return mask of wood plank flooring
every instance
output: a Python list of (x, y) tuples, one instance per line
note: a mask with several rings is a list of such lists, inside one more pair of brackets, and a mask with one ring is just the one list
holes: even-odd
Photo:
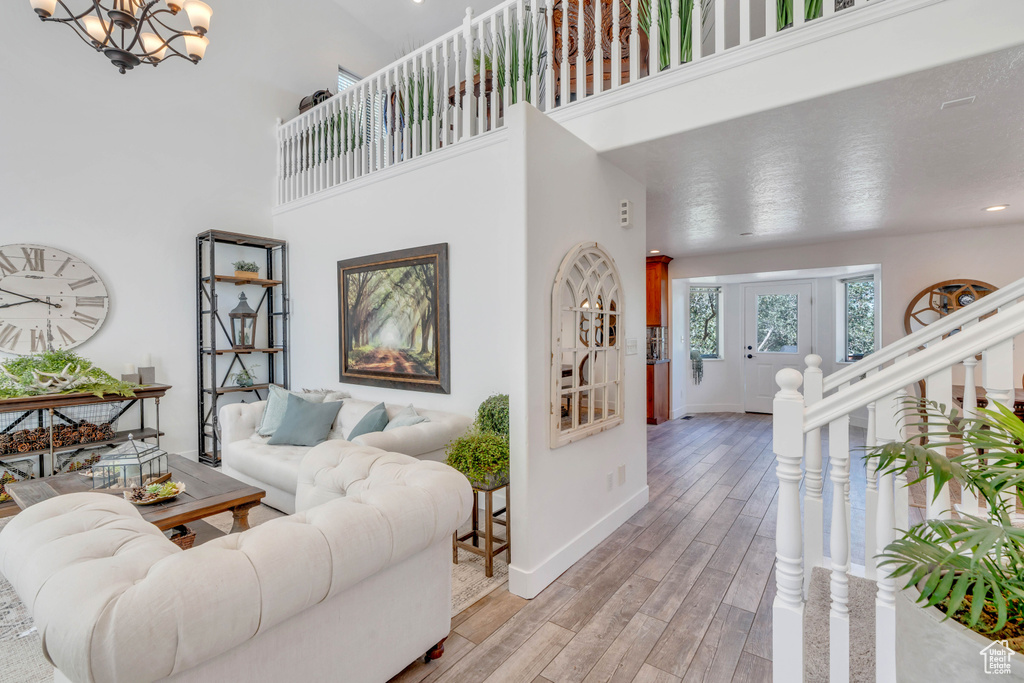
[(531, 601), (511, 595), (504, 585), (453, 619), (453, 630), (442, 658), (429, 664), (415, 662), (393, 680), (397, 683), (457, 683), (522, 681), (526, 683), (660, 683), (738, 681), (758, 683), (771, 680), (771, 604), (774, 597), (774, 544), (777, 483), (771, 446), (771, 415), (705, 414), (648, 429), (648, 467), (650, 503)]

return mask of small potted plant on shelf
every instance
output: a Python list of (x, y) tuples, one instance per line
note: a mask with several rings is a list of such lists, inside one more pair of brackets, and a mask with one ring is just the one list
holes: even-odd
[(259, 364), (253, 364), (248, 368), (234, 373), (230, 376), (235, 382), (238, 387), (251, 387), (255, 384), (256, 376), (255, 370), (259, 367)]
[[(947, 519), (930, 519), (912, 526), (878, 555), (878, 567), (887, 569), (903, 589), (896, 602), (897, 644), (897, 679), (908, 682), (936, 680), (935, 652), (941, 652), (941, 677), (946, 680), (975, 680), (980, 666), (978, 654), (996, 647), (1008, 660), (1012, 650), (1024, 654), (1024, 528), (1018, 527), (1017, 506), (1024, 501), (1024, 423), (1011, 410), (997, 403), (990, 409), (977, 409), (975, 417), (966, 417), (942, 405), (911, 398), (903, 412), (904, 423), (918, 434), (906, 441), (888, 444), (874, 450), (868, 457), (877, 457), (879, 473), (908, 475), (911, 485), (930, 480), (937, 495), (949, 482), (956, 482), (965, 496), (976, 496), (983, 507), (974, 515), (961, 508)], [(1008, 672), (1007, 680), (1024, 680), (1024, 668)], [(937, 451), (937, 447), (947, 447), (946, 455)]]
[(492, 395), (479, 406), (476, 422), (468, 433), (449, 444), (447, 451), (447, 464), (463, 473), (475, 488), (487, 490), (497, 488), (509, 482), (509, 428), (508, 395)]
[(258, 277), (259, 271), (259, 266), (254, 262), (241, 260), (233, 263), (235, 271), (235, 277), (252, 279)]

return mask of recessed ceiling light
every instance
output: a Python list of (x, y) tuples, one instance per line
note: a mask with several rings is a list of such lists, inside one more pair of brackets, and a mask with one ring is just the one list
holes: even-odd
[(1004, 210), (1010, 207), (1007, 203), (1002, 205), (997, 205), (988, 207), (983, 210), (990, 212), (995, 212)]
[(420, 4), (424, 1), (422, 0), (414, 0), (412, 1), (418, 4)]
[(653, 254), (657, 254), (661, 253), (660, 250), (654, 249), (655, 250), (650, 250), (650, 253)]
[(740, 233), (740, 236), (745, 236), (743, 237), (752, 236), (755, 234), (752, 232), (743, 232), (745, 233)]

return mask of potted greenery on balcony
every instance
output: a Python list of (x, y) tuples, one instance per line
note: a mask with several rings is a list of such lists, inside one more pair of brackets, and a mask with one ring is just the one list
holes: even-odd
[(490, 490), (507, 484), (509, 479), (509, 396), (502, 394), (489, 397), (479, 407), (476, 420), (472, 428), (467, 434), (452, 442), (447, 449), (447, 464), (463, 473), (474, 487), (484, 490)]
[[(1024, 629), (1024, 529), (1013, 525), (1017, 505), (1024, 501), (1024, 435), (1024, 424), (1013, 412), (998, 403), (991, 409), (979, 409), (975, 418), (966, 418), (943, 406), (911, 400), (903, 412), (907, 424), (924, 432), (907, 441), (888, 444), (875, 450), (879, 472), (907, 475), (911, 484), (931, 481), (936, 492), (951, 481), (978, 497), (983, 506), (978, 515), (952, 514), (953, 519), (931, 519), (910, 528), (879, 555), (879, 567), (888, 569), (903, 590), (896, 603), (897, 677), (899, 681), (979, 680), (989, 657), (1011, 659), (1011, 650), (1016, 652), (1014, 671), (1008, 670), (1004, 680), (1024, 680)], [(964, 451), (950, 458), (935, 450), (938, 446)]]

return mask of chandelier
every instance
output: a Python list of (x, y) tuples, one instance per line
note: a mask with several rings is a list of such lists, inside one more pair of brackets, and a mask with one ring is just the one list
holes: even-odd
[[(32, 7), (41, 20), (61, 23), (70, 26), (83, 41), (98, 52), (102, 52), (122, 74), (141, 64), (157, 65), (166, 59), (175, 56), (197, 63), (204, 57), (209, 41), (207, 37), (212, 10), (209, 5), (198, 0), (91, 0), (78, 14), (70, 9), (63, 0), (30, 0)], [(177, 15), (182, 9), (188, 17), (192, 30), (179, 30), (168, 25), (164, 20)], [(65, 16), (54, 16), (59, 4)], [(79, 0), (68, 0), (71, 5)]]

